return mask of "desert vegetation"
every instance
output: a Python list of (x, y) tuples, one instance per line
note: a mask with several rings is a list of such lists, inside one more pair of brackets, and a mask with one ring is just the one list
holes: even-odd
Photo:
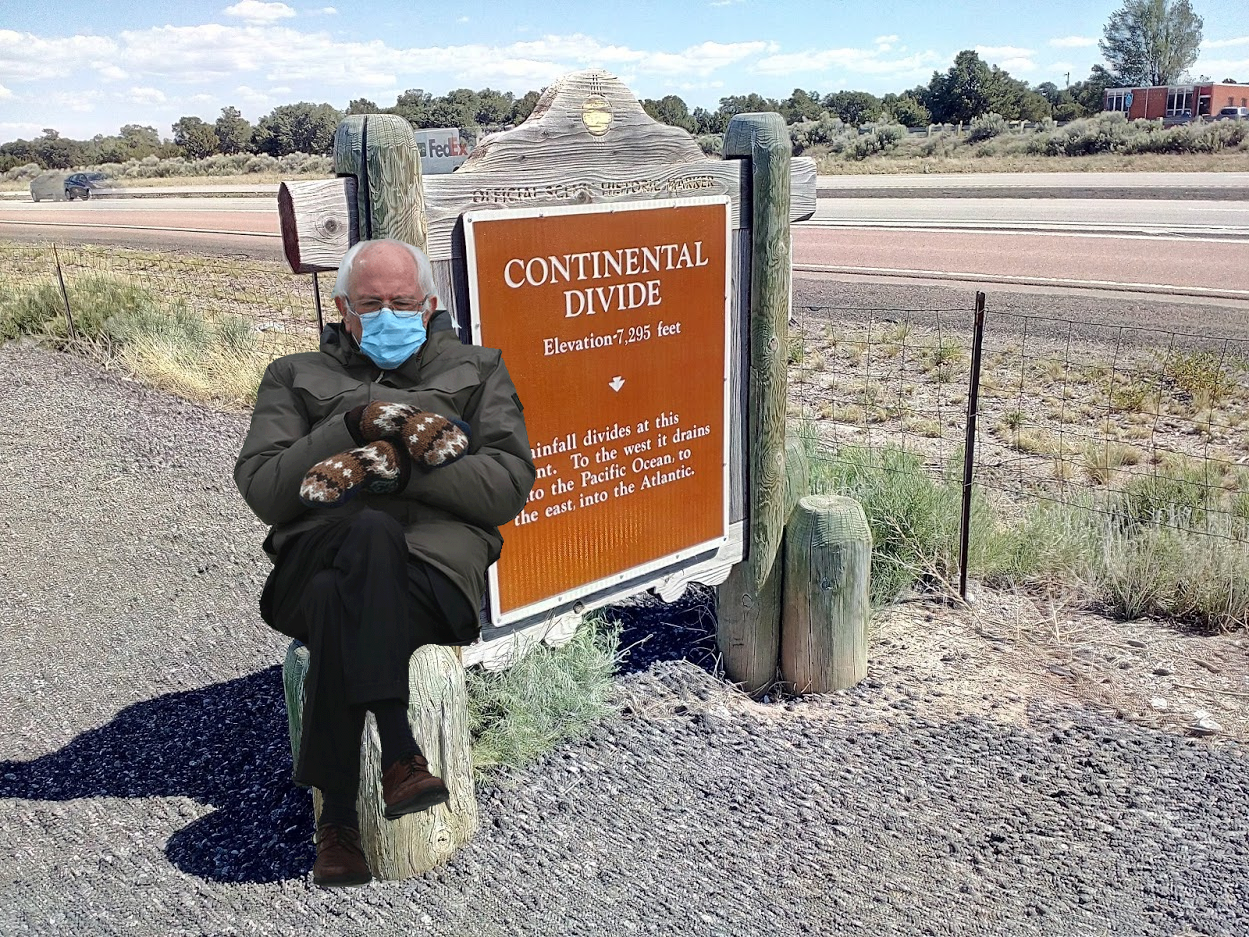
[[(1249, 350), (1221, 339), (1133, 333), (1110, 329), (1101, 341), (1081, 335), (1074, 346), (1057, 330), (1044, 337), (1008, 319), (989, 330), (980, 380), (969, 569), (985, 586), (1057, 594), (1123, 617), (1157, 615), (1210, 631), (1249, 625)], [(956, 580), (970, 361), (968, 332), (907, 316), (861, 324), (836, 324), (807, 315), (791, 336), (791, 416), (802, 423), (818, 488), (859, 498), (868, 514), (874, 533), (873, 598), (884, 605), (916, 586), (948, 593)]]

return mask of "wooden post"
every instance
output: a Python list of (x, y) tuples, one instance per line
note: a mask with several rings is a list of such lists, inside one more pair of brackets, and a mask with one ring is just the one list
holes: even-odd
[(411, 126), (406, 119), (397, 114), (348, 115), (338, 126), (334, 146), (334, 167), (339, 175), (355, 177), (356, 187), (357, 228), (360, 240), (394, 237), (425, 250), (427, 237), (424, 199), (419, 152)]
[[(447, 784), (451, 795), (449, 803), (392, 821), (383, 818), (380, 742), (373, 714), (367, 715), (360, 758), (361, 783), (357, 802), (362, 844), (375, 878), (393, 880), (409, 878), (442, 864), (477, 831), (479, 820), (472, 775), (471, 736), (468, 728), (465, 676), (458, 649), (427, 644), (413, 654), (409, 664), (409, 717), (417, 741), (430, 763), (430, 770)], [(283, 673), (293, 760), (297, 760), (302, 732), (303, 686), (309, 659), (307, 647), (292, 641), (286, 656)], [(322, 804), (320, 792), (313, 790), (314, 813), (319, 821)]]
[(811, 495), (801, 498), (787, 528), (784, 557), (783, 622), (780, 662), (783, 681), (796, 693), (824, 693), (853, 686), (867, 675), (867, 625), (870, 617), (869, 576), (872, 547), (871, 535), (861, 505), (850, 497)]
[(804, 442), (798, 435), (788, 434), (785, 443), (785, 461), (787, 492), (785, 514), (787, 524), (800, 499), (810, 493), (810, 469)]
[(771, 684), (775, 677), (779, 635), (780, 568), (777, 559), (786, 518), (786, 483), (784, 457), (787, 380), (788, 321), (791, 293), (791, 249), (789, 224), (791, 144), (784, 121), (777, 113), (739, 115), (731, 120), (725, 136), (724, 158), (750, 160), (751, 194), (751, 244), (750, 355), (748, 403), (748, 536), (745, 561), (735, 566), (719, 589), (718, 642), (728, 676), (751, 694)]

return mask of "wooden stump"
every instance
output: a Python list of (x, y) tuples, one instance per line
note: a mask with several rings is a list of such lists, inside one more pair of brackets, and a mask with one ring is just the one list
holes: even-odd
[[(430, 764), (430, 771), (442, 779), (451, 791), (448, 804), (390, 821), (383, 818), (380, 742), (373, 714), (367, 714), (361, 749), (361, 784), (357, 802), (362, 844), (375, 879), (394, 880), (412, 877), (442, 864), (477, 831), (479, 821), (473, 780), (464, 670), (455, 649), (428, 644), (414, 652), (409, 665), (410, 721), (417, 741)], [(308, 648), (293, 641), (286, 654), (283, 673), (293, 760), (298, 760), (303, 702), (303, 683), (309, 664)], [(319, 822), (322, 803), (319, 791), (314, 791), (314, 812)]]
[(867, 626), (870, 615), (869, 578), (872, 542), (867, 520), (859, 503), (848, 497), (811, 495), (800, 498), (786, 528), (781, 643), (781, 672), (786, 685), (797, 693), (822, 693), (853, 686), (867, 675)]

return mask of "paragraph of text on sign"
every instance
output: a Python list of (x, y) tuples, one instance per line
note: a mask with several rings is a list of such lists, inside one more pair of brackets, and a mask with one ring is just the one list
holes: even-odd
[(604, 504), (613, 498), (624, 498), (636, 492), (676, 483), (695, 476), (695, 469), (689, 464), (699, 440), (711, 435), (710, 425), (682, 427), (679, 413), (662, 411), (652, 419), (625, 425), (614, 423), (609, 427), (570, 432), (532, 449), (532, 455), (538, 468), (537, 480), (525, 508), (514, 522), (519, 526)]

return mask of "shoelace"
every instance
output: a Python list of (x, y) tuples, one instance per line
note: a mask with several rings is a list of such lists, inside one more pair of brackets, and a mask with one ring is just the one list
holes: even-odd
[(327, 847), (339, 845), (354, 848), (359, 845), (359, 836), (358, 831), (337, 825), (328, 825), (319, 831), (318, 844)]
[(400, 757), (399, 761), (407, 770), (407, 778), (425, 769), (424, 759), (421, 755), (414, 753), (410, 753)]

